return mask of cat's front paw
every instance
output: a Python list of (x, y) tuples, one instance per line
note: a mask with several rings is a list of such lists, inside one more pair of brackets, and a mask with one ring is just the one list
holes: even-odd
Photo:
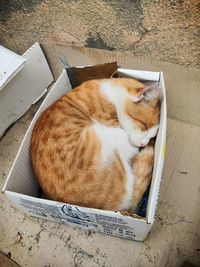
[(147, 134), (146, 130), (145, 132), (133, 133), (129, 136), (129, 140), (131, 144), (131, 145), (139, 147), (143, 147), (147, 145), (150, 139), (149, 138), (147, 135)]
[(149, 129), (148, 130), (148, 136), (150, 139), (155, 137), (157, 135), (159, 127), (159, 125), (157, 125)]
[(149, 144), (150, 139), (155, 137), (157, 134), (159, 125), (158, 127), (158, 125), (156, 126), (151, 128), (147, 131), (135, 133), (134, 134), (132, 133), (129, 138), (131, 145), (139, 147), (143, 147), (147, 146), (148, 142)]

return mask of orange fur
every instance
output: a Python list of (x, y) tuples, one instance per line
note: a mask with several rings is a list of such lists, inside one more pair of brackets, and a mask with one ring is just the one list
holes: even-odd
[(158, 99), (156, 100), (151, 101), (151, 106), (148, 101), (148, 104), (144, 101), (133, 103), (132, 101), (128, 100), (127, 99), (126, 108), (126, 113), (137, 123), (141, 130), (145, 130), (152, 127), (157, 124), (158, 120), (159, 122), (160, 110), (160, 100)]
[(137, 206), (150, 183), (153, 169), (154, 153), (154, 146), (149, 144), (148, 146), (141, 150), (141, 151), (133, 160), (133, 168), (135, 173), (136, 179), (134, 189), (133, 198), (132, 202), (131, 209), (134, 210), (138, 207)]

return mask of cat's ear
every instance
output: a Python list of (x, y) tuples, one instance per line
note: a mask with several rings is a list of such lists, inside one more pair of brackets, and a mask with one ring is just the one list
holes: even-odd
[(159, 99), (161, 94), (161, 89), (159, 87), (149, 86), (144, 88), (142, 93), (140, 97), (142, 98), (140, 99), (150, 100)]

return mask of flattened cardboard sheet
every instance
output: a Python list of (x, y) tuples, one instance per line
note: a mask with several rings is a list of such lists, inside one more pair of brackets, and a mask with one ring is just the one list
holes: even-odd
[(2, 90), (5, 85), (22, 69), (26, 60), (23, 56), (21, 56), (6, 48), (2, 46), (0, 46), (0, 90)]
[(36, 43), (23, 54), (24, 61), (26, 60), (25, 64), (22, 70), (14, 77), (6, 85), (0, 92), (0, 137), (4, 134), (5, 130), (14, 122), (22, 116), (34, 102), (46, 92), (47, 88), (54, 80), (51, 72), (45, 57), (38, 43)]

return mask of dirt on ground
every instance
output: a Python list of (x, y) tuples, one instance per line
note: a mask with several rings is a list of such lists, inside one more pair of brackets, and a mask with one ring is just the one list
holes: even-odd
[(200, 4), (199, 0), (134, 0), (117, 1), (115, 0), (67, 0), (63, 1), (59, 0), (0, 0), (0, 43), (5, 46), (19, 53), (23, 53), (27, 48), (37, 41), (69, 42), (73, 42), (90, 47), (112, 50), (130, 51), (136, 55), (149, 57), (193, 67), (199, 67), (200, 63), (199, 43), (200, 27)]

